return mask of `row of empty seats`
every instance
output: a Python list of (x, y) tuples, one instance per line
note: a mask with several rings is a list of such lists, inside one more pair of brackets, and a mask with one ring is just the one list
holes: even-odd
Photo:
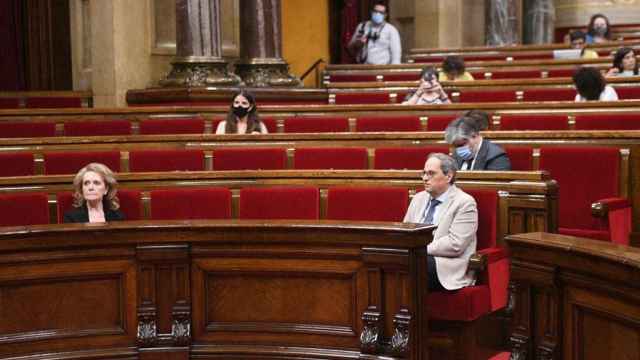
[(89, 92), (57, 92), (53, 91), (46, 94), (39, 92), (30, 93), (28, 92), (0, 93), (0, 109), (36, 108), (71, 108), (92, 107), (92, 94)]
[[(549, 60), (554, 59), (554, 54), (552, 50), (543, 50), (541, 51), (532, 51), (508, 52), (488, 54), (470, 53), (460, 54), (459, 56), (463, 57), (464, 61), (507, 61), (530, 60)], [(408, 60), (409, 62), (420, 63), (442, 63), (448, 55), (436, 54), (411, 54)], [(615, 51), (615, 48), (603, 48), (601, 49), (593, 49), (598, 53), (599, 57), (611, 57)]]

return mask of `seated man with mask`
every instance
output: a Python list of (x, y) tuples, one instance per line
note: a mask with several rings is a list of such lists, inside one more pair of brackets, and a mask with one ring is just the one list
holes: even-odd
[(476, 116), (462, 116), (452, 121), (447, 127), (445, 131), (445, 142), (452, 144), (456, 147), (454, 157), (458, 166), (459, 170), (485, 170), (506, 171), (511, 170), (511, 165), (507, 155), (502, 147), (483, 138), (480, 134), (482, 126)]
[(427, 257), (428, 287), (429, 291), (454, 290), (474, 284), (475, 280), (473, 271), (468, 270), (468, 260), (475, 253), (477, 244), (476, 233), (478, 226), (478, 213), (475, 199), (455, 186), (456, 166), (454, 159), (447, 155), (440, 153), (431, 153), (427, 159), (422, 176), (425, 189), (414, 196), (405, 215), (404, 222), (431, 224), (436, 224), (437, 228), (433, 231), (433, 240), (427, 247)]

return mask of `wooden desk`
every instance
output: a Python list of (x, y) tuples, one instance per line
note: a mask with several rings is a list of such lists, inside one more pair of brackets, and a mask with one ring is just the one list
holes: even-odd
[(210, 358), (329, 359), (387, 359), (392, 356), (414, 359), (427, 359), (427, 321), (421, 305), (426, 294), (425, 244), (429, 242), (432, 228), (396, 223), (366, 223), (266, 221), (224, 221), (156, 222), (131, 222), (91, 225), (40, 226), (3, 229), (0, 234), (0, 359), (187, 359), (193, 356)]

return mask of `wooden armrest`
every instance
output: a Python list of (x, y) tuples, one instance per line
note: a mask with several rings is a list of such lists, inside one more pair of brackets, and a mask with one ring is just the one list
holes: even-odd
[(488, 261), (488, 255), (479, 253), (474, 253), (469, 259), (469, 268), (473, 270), (479, 270), (481, 271), (485, 269), (487, 265)]
[(593, 203), (592, 202), (591, 209), (592, 216), (600, 218), (606, 218), (610, 210), (615, 210), (630, 207), (630, 203), (627, 199), (621, 198), (606, 198), (608, 199), (603, 199)]

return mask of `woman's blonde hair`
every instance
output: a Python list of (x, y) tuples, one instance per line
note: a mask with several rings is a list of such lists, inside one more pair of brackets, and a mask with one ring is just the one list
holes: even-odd
[(85, 201), (82, 190), (82, 184), (84, 175), (88, 172), (94, 172), (100, 175), (105, 183), (107, 190), (104, 201), (106, 200), (111, 210), (116, 210), (120, 207), (119, 200), (117, 196), (117, 182), (112, 171), (105, 165), (100, 163), (91, 163), (79, 170), (73, 181), (74, 188), (75, 190), (73, 196), (74, 199), (73, 204), (74, 207), (81, 207)]

